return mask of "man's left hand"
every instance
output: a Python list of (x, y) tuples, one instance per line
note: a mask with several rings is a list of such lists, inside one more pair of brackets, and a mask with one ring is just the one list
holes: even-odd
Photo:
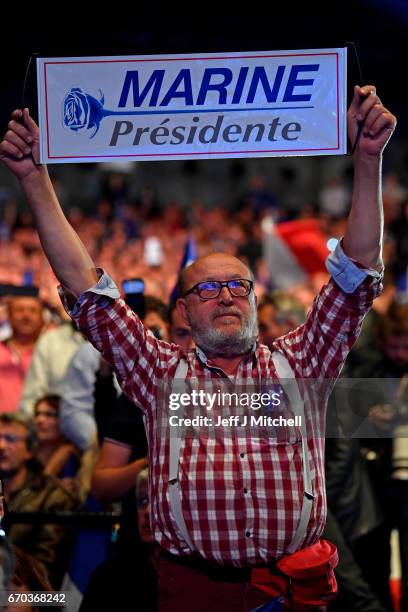
[(363, 124), (359, 140), (355, 149), (355, 155), (377, 156), (381, 155), (396, 126), (397, 121), (395, 116), (387, 109), (383, 105), (376, 92), (375, 86), (371, 85), (366, 85), (362, 87), (355, 86), (353, 99), (347, 114), (348, 135), (353, 148), (357, 137), (359, 125)]

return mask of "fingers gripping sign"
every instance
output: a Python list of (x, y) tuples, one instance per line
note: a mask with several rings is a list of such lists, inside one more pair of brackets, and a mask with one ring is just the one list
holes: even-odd
[(12, 112), (11, 119), (8, 124), (8, 129), (0, 145), (0, 160), (6, 164), (19, 180), (23, 179), (36, 170), (39, 163), (39, 132), (38, 127), (31, 117), (27, 108), (23, 110), (16, 110)]
[(348, 135), (356, 155), (367, 155), (376, 156), (381, 155), (396, 126), (397, 121), (395, 116), (386, 108), (383, 105), (376, 92), (375, 86), (369, 85), (362, 86), (355, 86), (353, 99), (349, 109), (347, 117), (348, 127)]

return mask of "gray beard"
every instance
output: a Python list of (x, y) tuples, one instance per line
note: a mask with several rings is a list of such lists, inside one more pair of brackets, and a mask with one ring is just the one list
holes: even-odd
[(258, 336), (258, 328), (257, 317), (256, 316), (246, 320), (239, 331), (233, 335), (212, 328), (197, 326), (193, 327), (193, 337), (197, 345), (208, 355), (215, 355), (219, 356), (232, 357), (248, 353), (251, 349)]

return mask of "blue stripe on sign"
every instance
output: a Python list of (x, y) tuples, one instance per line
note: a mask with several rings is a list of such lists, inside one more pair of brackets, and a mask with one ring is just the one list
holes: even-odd
[(228, 112), (269, 111), (282, 110), (305, 109), (313, 109), (315, 106), (285, 106), (283, 107), (251, 108), (238, 108), (226, 109), (222, 108), (216, 109), (200, 109), (174, 110), (170, 109), (157, 111), (112, 111), (105, 114), (119, 115), (129, 116), (130, 115), (134, 116), (138, 115), (183, 114), (198, 114)]

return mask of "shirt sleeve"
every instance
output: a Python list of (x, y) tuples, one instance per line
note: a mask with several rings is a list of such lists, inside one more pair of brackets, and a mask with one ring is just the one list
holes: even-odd
[(337, 285), (346, 293), (353, 293), (357, 288), (369, 275), (378, 281), (381, 281), (383, 274), (383, 270), (380, 272), (376, 270), (363, 268), (345, 254), (340, 240), (335, 248), (329, 255), (326, 262), (326, 268)]
[(96, 431), (96, 424), (94, 414), (93, 388), (96, 372), (99, 366), (100, 355), (88, 342), (84, 342), (79, 347), (72, 359), (65, 375), (62, 386), (62, 397), (59, 410), (60, 426), (66, 438), (72, 442), (83, 451), (91, 447)]
[(155, 389), (156, 379), (161, 380), (167, 376), (168, 365), (174, 355), (170, 345), (156, 339), (152, 333), (146, 329), (138, 317), (119, 297), (118, 289), (110, 277), (101, 270), (97, 270), (100, 276), (98, 284), (81, 294), (74, 304), (62, 287), (59, 288), (60, 296), (65, 307), (77, 327), (102, 354), (115, 371), (120, 386), (127, 396), (145, 410), (149, 410), (155, 403)]
[[(338, 376), (348, 353), (358, 337), (364, 317), (372, 305), (373, 301), (382, 291), (381, 274), (377, 272), (373, 274), (363, 270), (363, 277), (359, 279), (353, 292), (343, 290), (334, 278), (330, 279), (329, 283), (324, 286), (316, 298), (304, 324), (276, 341), (276, 348), (284, 353), (298, 377), (319, 379), (324, 378), (335, 380)], [(344, 270), (343, 278), (348, 278), (349, 271)]]
[(106, 427), (105, 436), (106, 440), (128, 446), (132, 449), (132, 460), (138, 459), (147, 455), (147, 444), (145, 430), (141, 410), (123, 394), (116, 400), (117, 409), (113, 411)]
[(49, 377), (47, 359), (47, 341), (48, 343), (47, 333), (39, 338), (35, 347), (30, 366), (24, 381), (19, 409), (26, 416), (33, 416), (35, 402), (49, 393)]

